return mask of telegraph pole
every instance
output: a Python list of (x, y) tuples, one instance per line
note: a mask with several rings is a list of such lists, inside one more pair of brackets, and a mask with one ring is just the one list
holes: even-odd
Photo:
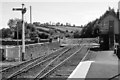
[(26, 11), (26, 8), (24, 8), (24, 4), (22, 4), (22, 8), (13, 8), (13, 11), (21, 11), (22, 13), (22, 51), (21, 58), (22, 56), (21, 60), (24, 61), (25, 48), (25, 33), (24, 20), (24, 15)]
[(30, 22), (32, 25), (32, 7), (30, 5)]

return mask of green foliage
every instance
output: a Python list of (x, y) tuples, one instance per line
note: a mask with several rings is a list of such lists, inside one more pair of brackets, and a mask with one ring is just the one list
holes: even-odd
[[(14, 39), (17, 39), (17, 35), (18, 35), (18, 37), (20, 39), (22, 38), (22, 20), (21, 19), (17, 19), (17, 18), (16, 19), (11, 19), (8, 21), (8, 26), (9, 26), (9, 28), (12, 31), (12, 34), (15, 34), (13, 36)], [(17, 32), (17, 31), (19, 31)], [(18, 33), (18, 34), (17, 34)]]
[[(14, 32), (13, 38), (15, 39), (19, 38), (20, 40), (22, 37), (22, 21), (23, 20), (19, 19), (15, 18), (17, 19), (11, 19), (8, 21), (8, 25), (10, 29), (12, 32), (13, 34)], [(33, 35), (37, 35), (38, 34), (34, 32), (36, 32), (36, 28), (35, 28), (34, 24), (29, 24), (31, 23), (24, 22), (25, 24), (24, 23), (25, 29), (25, 34), (26, 38), (28, 38), (32, 35), (33, 37)], [(17, 34), (17, 33), (18, 33), (19, 34)], [(18, 38), (17, 36), (18, 35)]]
[(3, 38), (10, 38), (12, 33), (10, 29), (8, 28), (4, 28), (0, 30), (0, 35), (1, 33), (0, 37)]
[(67, 22), (64, 24), (60, 22), (55, 22), (57, 23), (53, 22), (49, 21), (51, 22), (42, 23), (38, 22), (34, 22), (32, 23), (36, 26), (44, 27), (51, 26), (60, 26), (58, 27), (62, 26), (73, 27), (77, 26), (75, 24), (71, 25), (71, 24)]
[(85, 25), (81, 32), (82, 33), (81, 37), (98, 37), (100, 34), (100, 30), (99, 29), (101, 20), (105, 18), (108, 14), (110, 14), (116, 17), (118, 17), (118, 12), (117, 14), (113, 8), (112, 10), (109, 6), (109, 10), (105, 10), (107, 11), (101, 16), (100, 17), (100, 18), (88, 23), (86, 26)]
[(27, 30), (28, 28), (31, 32), (35, 32), (36, 30), (35, 25), (33, 24), (27, 24), (26, 27)]
[(30, 34), (30, 38), (33, 39), (35, 39), (37, 36), (38, 38), (38, 36), (37, 32), (31, 32)]
[(40, 22), (34, 22), (33, 25), (38, 26), (40, 26)]
[(88, 23), (89, 24), (85, 25), (81, 32), (81, 37), (87, 37), (88, 38), (95, 37), (99, 36), (99, 32), (98, 34), (99, 29), (97, 23), (98, 19), (97, 19), (93, 21)]
[(16, 28), (17, 21), (13, 19), (10, 19), (8, 22), (8, 23), (9, 28), (13, 29), (12, 28), (14, 29), (15, 26)]
[(80, 38), (81, 34), (80, 36), (81, 33), (79, 31), (75, 31), (73, 35), (74, 38)]
[(55, 29), (50, 29), (49, 32), (50, 35), (53, 35), (57, 33), (57, 30)]
[(40, 39), (46, 39), (50, 36), (44, 33), (42, 33), (38, 35)]

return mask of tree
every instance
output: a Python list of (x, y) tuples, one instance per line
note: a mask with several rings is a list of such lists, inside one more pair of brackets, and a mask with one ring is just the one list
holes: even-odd
[(57, 21), (56, 26), (60, 26), (60, 22), (58, 22)]
[(35, 39), (37, 36), (38, 38), (38, 36), (37, 32), (31, 32), (30, 34), (30, 38), (33, 39)]
[[(22, 21), (23, 20), (19, 19), (15, 18), (17, 19), (11, 19), (8, 21), (8, 25), (12, 32), (13, 36), (14, 39), (18, 39), (16, 38), (21, 39), (22, 37)], [(25, 24), (24, 23), (25, 27), (25, 36), (28, 37), (29, 37), (30, 33), (30, 32), (34, 32), (36, 30), (34, 24), (29, 24), (26, 22), (24, 22)], [(18, 33), (18, 34), (17, 35), (17, 33)]]
[(63, 26), (63, 23), (61, 23), (60, 26)]
[(70, 27), (72, 25), (69, 23), (65, 23), (67, 24), (65, 25)]
[(17, 22), (18, 21), (14, 19), (10, 19), (8, 22), (8, 26), (12, 29), (13, 27), (13, 30), (16, 26)]
[(76, 38), (80, 38), (81, 35), (79, 31), (77, 31), (79, 30), (75, 31), (73, 35), (75, 39)]
[(35, 25), (34, 24), (30, 24), (30, 23), (26, 25), (26, 29), (28, 29), (32, 32), (36, 31)]
[(75, 24), (73, 24), (73, 27), (75, 27)]
[(4, 38), (10, 38), (11, 37), (11, 33), (12, 33), (10, 29), (8, 28), (5, 28), (1, 29), (1, 35), (2, 33), (1, 37)]
[(33, 24), (36, 26), (40, 26), (42, 24), (39, 22), (34, 22)]
[[(17, 18), (16, 19), (11, 19), (8, 21), (8, 25), (12, 32), (13, 36), (14, 39), (17, 39), (18, 38), (21, 39), (22, 37), (19, 36), (22, 36), (22, 20), (21, 19), (17, 19)], [(17, 31), (19, 31), (17, 32)], [(17, 36), (18, 35), (18, 37)], [(18, 33), (18, 34), (17, 34)]]
[(46, 39), (50, 36), (48, 34), (42, 33), (38, 35), (40, 39)]

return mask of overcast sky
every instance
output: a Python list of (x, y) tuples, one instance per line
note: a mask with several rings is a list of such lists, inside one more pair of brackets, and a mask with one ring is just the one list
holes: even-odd
[(90, 21), (95, 20), (95, 19), (100, 17), (101, 15), (105, 13), (106, 10), (108, 10), (109, 5), (110, 7), (115, 9), (116, 12), (118, 7), (118, 1), (120, 0), (4, 0), (0, 2), (0, 28), (6, 28), (8, 27), (7, 22), (8, 24), (9, 19), (20, 18), (21, 20), (21, 12), (17, 11), (12, 11), (12, 8), (21, 8), (21, 4), (24, 3), (26, 8), (27, 8), (27, 12), (25, 14), (25, 19), (28, 23), (30, 22), (29, 17), (30, 16), (29, 13), (30, 9), (29, 8), (30, 4), (32, 7), (32, 22), (42, 22), (40, 23), (49, 22), (60, 22), (65, 24), (66, 22), (77, 25), (78, 26), (87, 24)]

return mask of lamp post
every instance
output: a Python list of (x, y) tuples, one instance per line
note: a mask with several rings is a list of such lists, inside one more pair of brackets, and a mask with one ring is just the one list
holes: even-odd
[(24, 21), (24, 15), (26, 11), (26, 8), (24, 8), (24, 4), (22, 4), (22, 8), (13, 8), (13, 11), (21, 11), (22, 13), (22, 51), (21, 58), (22, 56), (21, 60), (24, 61), (25, 48), (25, 34)]

